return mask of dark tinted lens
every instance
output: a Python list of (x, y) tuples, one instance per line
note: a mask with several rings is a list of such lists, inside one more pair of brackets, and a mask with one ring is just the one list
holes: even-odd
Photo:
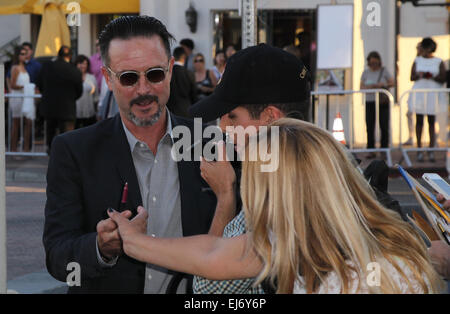
[(138, 80), (138, 78), (139, 78), (137, 73), (127, 72), (120, 75), (120, 83), (125, 86), (131, 86), (135, 84)]
[(153, 69), (149, 71), (148, 71), (146, 75), (149, 82), (156, 83), (163, 81), (165, 78), (165, 74), (164, 70), (160, 69)]

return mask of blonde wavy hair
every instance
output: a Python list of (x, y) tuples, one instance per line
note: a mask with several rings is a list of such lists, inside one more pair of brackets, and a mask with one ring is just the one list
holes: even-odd
[[(383, 260), (391, 263), (407, 283), (411, 292), (414, 279), (425, 293), (441, 292), (442, 282), (431, 264), (425, 245), (415, 230), (396, 213), (383, 207), (377, 200), (372, 189), (348, 158), (342, 146), (327, 132), (307, 122), (293, 119), (281, 119), (271, 125), (279, 127), (279, 166), (276, 172), (260, 172), (262, 160), (252, 161), (244, 158), (241, 186), (241, 195), (250, 233), (249, 242), (263, 261), (264, 267), (257, 279), (258, 284), (265, 279), (277, 282), (277, 293), (292, 293), (295, 281), (299, 274), (303, 277), (307, 293), (316, 292), (327, 274), (334, 270), (341, 282), (342, 293), (348, 293), (352, 270), (358, 274), (360, 284), (367, 276), (363, 267), (355, 267), (346, 263), (350, 261), (355, 265), (364, 265)], [(381, 266), (380, 287), (368, 287), (370, 293), (400, 293), (400, 289)], [(399, 266), (399, 259), (412, 270), (414, 277), (409, 279)], [(268, 128), (266, 141), (270, 148), (272, 129)], [(255, 147), (246, 147), (246, 155), (251, 154)]]

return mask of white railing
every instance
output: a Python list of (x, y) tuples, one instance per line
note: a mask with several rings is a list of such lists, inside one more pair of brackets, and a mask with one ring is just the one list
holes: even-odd
[[(402, 132), (401, 134), (402, 126), (402, 104), (406, 96), (413, 94), (414, 95), (417, 93), (423, 93), (425, 102), (424, 104), (427, 108), (428, 97), (428, 93), (435, 93), (435, 105), (439, 107), (439, 93), (450, 93), (450, 88), (442, 88), (438, 89), (412, 89), (404, 92), (400, 97), (398, 102), (400, 111), (399, 114), (399, 124), (400, 128), (399, 137), (400, 148), (402, 152), (403, 157), (408, 167), (412, 166), (412, 164), (408, 154), (410, 152), (420, 152), (441, 151), (448, 152), (448, 140), (449, 142), (448, 133), (448, 106), (449, 108), (448, 99), (444, 106), (446, 109), (443, 113), (445, 113), (447, 129), (446, 141), (445, 139), (446, 144), (445, 148), (434, 147), (428, 148), (420, 147), (412, 148), (404, 148), (402, 145)], [(416, 97), (412, 98), (413, 103), (412, 108), (415, 108), (416, 101)], [(438, 113), (441, 114), (441, 112)]]
[[(36, 147), (35, 142), (36, 142), (35, 135), (35, 120), (33, 119), (31, 120), (30, 145), (31, 143), (30, 151), (24, 151), (24, 128), (24, 124), (23, 115), (20, 116), (20, 136), (19, 140), (20, 146), (20, 150), (16, 151), (11, 151), (11, 137), (13, 125), (13, 120), (11, 108), (9, 105), (8, 116), (8, 144), (7, 146), (6, 155), (19, 156), (47, 156), (46, 149), (46, 139), (45, 124), (44, 127), (44, 140), (43, 151), (40, 152), (36, 151)], [(41, 95), (37, 94), (32, 95), (20, 94), (5, 94), (4, 97), (9, 99), (18, 98), (32, 98), (36, 99), (41, 98)], [(25, 136), (29, 136), (27, 133)]]
[[(381, 92), (389, 98), (389, 109), (390, 117), (392, 117), (392, 109), (394, 105), (394, 99), (392, 95), (388, 90), (382, 89), (365, 89), (363, 90), (351, 90), (329, 91), (315, 91), (311, 92), (311, 97), (320, 96), (327, 96), (327, 108), (326, 121), (329, 122), (328, 109), (329, 104), (328, 101), (328, 96), (341, 96), (359, 94), (363, 94), (363, 99), (362, 103), (365, 104), (366, 94), (375, 94), (375, 114), (376, 112), (375, 121), (376, 129), (375, 138), (377, 138), (379, 133), (379, 96)], [(353, 124), (354, 120), (353, 113), (353, 101), (347, 109), (350, 109), (349, 126), (349, 150), (354, 153), (381, 152), (386, 154), (386, 161), (389, 167), (393, 166), (391, 153), (392, 145), (392, 136), (390, 135), (392, 130), (392, 118), (389, 119), (389, 147), (385, 148), (377, 148), (355, 149), (353, 148), (354, 144), (354, 139), (353, 135), (354, 131)], [(315, 112), (314, 116), (316, 120), (318, 116), (318, 107), (317, 104), (314, 108)], [(318, 121), (313, 121), (316, 125)], [(328, 122), (327, 124), (327, 130), (328, 128)]]

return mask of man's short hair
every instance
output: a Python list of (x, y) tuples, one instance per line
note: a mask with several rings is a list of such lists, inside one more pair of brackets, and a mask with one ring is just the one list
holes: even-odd
[(26, 46), (27, 47), (31, 50), (33, 50), (33, 45), (29, 42), (23, 42), (21, 46), (24, 47)]
[(186, 53), (183, 47), (179, 46), (175, 48), (173, 52), (173, 56), (176, 61), (178, 61), (183, 57), (181, 56), (186, 56)]
[(194, 49), (194, 44), (193, 40), (188, 38), (185, 38), (180, 41), (180, 45), (186, 46), (187, 47), (192, 50)]
[(120, 39), (125, 40), (136, 37), (145, 37), (150, 38), (156, 35), (160, 37), (164, 45), (167, 56), (170, 58), (171, 54), (171, 41), (175, 39), (167, 30), (163, 23), (154, 17), (146, 16), (125, 16), (115, 19), (105, 26), (99, 36), (99, 43), (102, 60), (105, 65), (109, 65), (109, 56), (108, 52), (110, 43), (113, 39)]
[(275, 107), (279, 109), (285, 116), (289, 118), (293, 118), (306, 121), (310, 121), (310, 99), (308, 98), (302, 101), (286, 103), (266, 104), (252, 104), (240, 105), (248, 110), (249, 114), (252, 119), (259, 119), (261, 114), (264, 110), (266, 108), (270, 105)]

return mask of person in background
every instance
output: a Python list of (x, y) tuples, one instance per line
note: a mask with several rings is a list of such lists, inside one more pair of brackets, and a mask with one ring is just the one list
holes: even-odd
[[(266, 133), (259, 135), (255, 141), (267, 143), (272, 152), (276, 149), (272, 144), (272, 137), (276, 136), (279, 160), (279, 167), (274, 171), (262, 172), (260, 167), (268, 163), (257, 153), (258, 145), (246, 145), (244, 152), (241, 188), (244, 213), (249, 227), (249, 233), (233, 238), (221, 238), (210, 235), (202, 235), (185, 238), (155, 238), (146, 235), (140, 227), (142, 220), (147, 219), (147, 213), (143, 209), (133, 222), (112, 210), (107, 213), (116, 223), (123, 242), (124, 253), (134, 258), (180, 271), (197, 274), (212, 279), (231, 279), (257, 277), (257, 282), (267, 281), (276, 288), (276, 293), (389, 293), (440, 293), (444, 289), (442, 281), (432, 266), (424, 243), (416, 231), (397, 214), (381, 206), (365, 179), (348, 158), (343, 145), (336, 141), (330, 133), (310, 123), (294, 119), (281, 119), (271, 124)], [(212, 188), (221, 203), (236, 196), (233, 190)], [(378, 264), (379, 277), (374, 283), (372, 266)], [(255, 156), (257, 161), (250, 161), (250, 156)]]
[[(387, 89), (394, 86), (394, 80), (391, 74), (382, 65), (381, 57), (377, 51), (371, 51), (367, 58), (367, 63), (369, 68), (364, 71), (361, 77), (360, 88), (363, 89)], [(367, 94), (366, 99), (366, 116), (367, 138), (367, 148), (375, 148), (375, 126), (376, 121), (375, 94)], [(390, 108), (389, 103), (382, 103), (380, 100), (379, 107), (379, 122), (381, 133), (381, 147), (386, 149), (389, 145), (389, 132)], [(367, 157), (372, 158), (376, 157), (376, 153), (370, 153)]]
[(218, 80), (217, 79), (212, 70), (206, 68), (204, 55), (200, 53), (197, 53), (194, 58), (195, 80), (197, 88), (197, 97), (199, 100), (210, 95), (213, 92)]
[(70, 48), (66, 46), (61, 46), (56, 60), (50, 62), (44, 63), (41, 71), (36, 83), (42, 94), (41, 107), (41, 112), (46, 121), (46, 136), (48, 153), (50, 152), (53, 139), (59, 130), (60, 134), (74, 129), (76, 117), (76, 100), (81, 97), (83, 89), (83, 85), (81, 73), (74, 65), (70, 63), (72, 56), (72, 52)]
[[(413, 115), (414, 111), (413, 104), (413, 94), (412, 92), (409, 96), (408, 101), (408, 110), (406, 114), (408, 123), (408, 137), (407, 141), (402, 144), (404, 145), (413, 145), (414, 126), (413, 121)], [(422, 56), (423, 52), (422, 46), (420, 41), (416, 46), (416, 57), (413, 63), (413, 66), (417, 59), (417, 58)]]
[(213, 72), (216, 77), (216, 78), (218, 82), (221, 78), (224, 71), (227, 59), (226, 60), (225, 54), (223, 50), (217, 50), (216, 53), (214, 60), (214, 67), (212, 68)]
[(170, 95), (167, 106), (171, 113), (186, 118), (190, 117), (188, 109), (192, 104), (196, 102), (197, 96), (197, 90), (195, 82), (194, 74), (186, 69), (184, 66), (186, 55), (184, 50), (181, 46), (175, 48), (173, 52), (173, 56), (175, 60), (173, 70), (170, 86)]
[[(444, 63), (442, 59), (434, 57), (433, 53), (436, 51), (437, 45), (432, 38), (427, 37), (422, 40), (421, 45), (423, 51), (422, 55), (416, 58), (411, 70), (411, 81), (415, 81), (412, 89), (430, 89), (443, 88), (446, 80), (446, 71)], [(435, 146), (436, 137), (435, 130), (435, 116), (440, 112), (445, 112), (444, 106), (448, 105), (443, 92), (437, 94), (433, 92), (427, 93), (426, 99), (424, 93), (419, 92), (414, 95), (411, 101), (414, 107), (414, 111), (416, 114), (416, 131), (417, 147), (422, 148), (422, 134), (425, 114), (428, 118), (429, 136), (430, 140), (429, 147), (431, 148)], [(420, 163), (424, 161), (424, 155), (422, 151), (417, 152), (417, 159)], [(428, 158), (430, 162), (435, 162), (434, 152), (428, 151)]]
[(113, 92), (106, 86), (104, 89), (105, 93), (105, 94), (101, 99), (103, 100), (99, 101), (99, 106), (97, 114), (97, 120), (99, 121), (107, 119), (115, 116), (119, 111), (118, 105), (115, 99)]
[(95, 101), (98, 94), (97, 91), (97, 82), (94, 76), (89, 73), (90, 67), (90, 63), (89, 58), (84, 55), (78, 55), (75, 61), (75, 64), (80, 71), (82, 75), (83, 85), (83, 92), (80, 98), (76, 102), (76, 118), (75, 129), (88, 126), (97, 122), (96, 115)]
[(23, 42), (22, 45), (26, 52), (26, 56), (25, 67), (30, 77), (30, 81), (31, 83), (35, 83), (40, 71), (42, 67), (41, 63), (37, 61), (33, 58), (33, 45), (29, 42)]
[(229, 44), (231, 45), (228, 45), (225, 51), (225, 55), (227, 60), (237, 51), (235, 45), (233, 44)]
[(99, 44), (97, 39), (95, 44), (96, 52), (96, 53), (91, 56), (89, 60), (90, 64), (90, 68), (89, 73), (93, 74), (95, 77), (97, 86), (97, 93), (101, 94), (102, 88), (102, 83), (103, 75), (101, 69), (103, 65), (101, 58), (100, 49)]
[[(30, 76), (25, 67), (25, 64), (27, 56), (27, 51), (25, 47), (20, 46), (15, 48), (11, 71), (11, 78), (9, 81), (9, 85), (11, 94), (18, 94), (23, 95), (24, 93), (25, 86), (30, 83)], [(19, 136), (20, 123), (22, 115), (23, 105), (25, 101), (25, 98), (19, 97), (11, 97), (9, 100), (9, 105), (12, 117), (11, 140), (11, 151), (17, 151)], [(24, 122), (24, 140), (23, 145), (24, 151), (29, 151), (31, 148), (31, 134), (32, 120), (24, 116), (23, 118)]]
[(194, 68), (194, 48), (195, 48), (193, 40), (189, 38), (185, 38), (180, 41), (180, 46), (185, 50), (186, 56), (185, 62), (184, 65), (187, 69), (193, 73), (195, 71)]

